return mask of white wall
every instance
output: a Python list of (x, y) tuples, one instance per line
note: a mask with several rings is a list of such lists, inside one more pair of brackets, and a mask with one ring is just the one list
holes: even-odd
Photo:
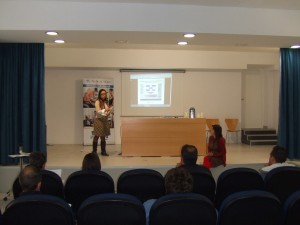
[[(120, 137), (121, 93), (121, 75), (119, 71), (115, 70), (109, 70), (89, 69), (85, 70), (79, 69), (46, 69), (46, 110), (47, 132), (47, 142), (50, 144), (83, 144), (82, 113), (82, 78), (113, 78), (115, 83), (115, 135), (117, 144), (121, 144)], [(184, 90), (183, 104), (184, 108), (182, 115), (192, 106), (196, 108), (196, 112), (203, 112), (206, 118), (211, 118), (216, 117), (220, 119), (223, 126), (225, 126), (224, 120), (226, 117), (241, 118), (241, 72), (188, 72), (184, 75), (182, 86)]]
[[(121, 101), (120, 90), (121, 86), (120, 75), (119, 71), (115, 70), (80, 69), (46, 69), (45, 82), (46, 119), (47, 129), (47, 144), (83, 144), (83, 120), (82, 97), (82, 78), (113, 78), (115, 86), (115, 121), (116, 131), (120, 125), (120, 117)], [(119, 134), (116, 137), (116, 142), (120, 143)]]
[[(46, 51), (46, 77), (45, 75), (47, 138), (48, 144), (83, 144), (82, 115), (82, 91), (81, 86), (82, 78), (113, 78), (115, 85), (115, 138), (116, 144), (121, 144), (120, 135), (121, 95), (121, 74), (118, 68), (158, 68), (162, 69), (171, 68), (177, 68), (187, 69), (182, 84), (186, 90), (183, 97), (183, 111), (187, 111), (192, 106), (196, 108), (196, 113), (203, 112), (206, 118), (216, 117), (220, 119), (221, 125), (225, 128), (224, 118), (228, 117), (241, 118), (242, 79), (241, 71), (247, 69), (248, 65), (266, 65), (275, 68), (279, 68), (279, 52), (235, 52), (179, 51), (139, 50), (77, 49), (48, 49)], [(278, 89), (271, 88), (274, 82), (270, 84), (267, 77), (266, 84), (268, 95), (269, 103), (267, 113), (274, 109), (274, 104), (278, 103)], [(279, 123), (275, 113), (269, 119), (268, 123), (275, 124)]]

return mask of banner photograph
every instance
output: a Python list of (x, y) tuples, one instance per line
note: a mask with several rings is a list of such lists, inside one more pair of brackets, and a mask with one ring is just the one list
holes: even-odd
[[(96, 79), (92, 78), (90, 79), (83, 79), (83, 125), (84, 145), (92, 145), (94, 135), (93, 130), (94, 121), (95, 117), (95, 103), (98, 98), (99, 91), (102, 89), (105, 89), (107, 93), (107, 102), (110, 107), (114, 105), (114, 84), (113, 79)], [(111, 135), (106, 137), (107, 144), (115, 144), (114, 135), (114, 115), (113, 110), (110, 114), (108, 119), (110, 124)]]

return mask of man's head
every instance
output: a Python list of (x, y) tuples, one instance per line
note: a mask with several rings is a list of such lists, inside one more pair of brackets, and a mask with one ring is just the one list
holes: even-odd
[(42, 177), (39, 169), (32, 165), (28, 165), (20, 172), (19, 177), (19, 182), (23, 192), (38, 191), (40, 191), (40, 189)]
[(198, 151), (196, 147), (192, 145), (183, 145), (181, 151), (181, 155), (182, 161), (184, 165), (195, 165), (197, 161), (198, 157)]
[(269, 162), (271, 164), (277, 163), (281, 163), (285, 162), (287, 158), (287, 154), (286, 153), (285, 148), (278, 146), (274, 146), (272, 152), (271, 150)]
[(41, 152), (32, 152), (31, 154), (30, 152), (29, 159), (29, 164), (34, 166), (40, 169), (44, 169), (45, 167), (46, 162), (46, 158), (44, 154)]
[(171, 169), (166, 173), (165, 178), (165, 185), (166, 193), (175, 193), (192, 192), (193, 188), (193, 179), (191, 175), (186, 169), (182, 168), (178, 167), (180, 168), (175, 168)]

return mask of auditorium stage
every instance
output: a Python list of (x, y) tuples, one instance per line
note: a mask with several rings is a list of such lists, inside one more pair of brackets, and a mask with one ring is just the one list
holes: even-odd
[[(180, 161), (180, 157), (124, 157), (118, 154), (121, 152), (121, 145), (107, 145), (107, 151), (110, 156), (108, 157), (104, 157), (100, 155), (100, 148), (98, 148), (98, 152), (102, 166), (102, 170), (110, 174), (116, 183), (118, 178), (122, 172), (130, 169), (141, 168), (151, 168), (158, 171), (164, 175), (166, 171), (175, 166)], [(61, 170), (61, 176), (64, 182), (69, 175), (73, 172), (81, 169), (82, 160), (87, 153), (91, 152), (92, 148), (91, 146), (74, 145), (48, 145), (47, 148), (48, 160), (46, 165), (46, 169), (53, 170)], [(221, 172), (229, 168), (243, 166), (258, 169), (262, 167), (268, 160), (270, 152), (273, 146), (252, 146), (241, 144), (227, 144), (227, 167), (220, 166), (211, 170), (214, 177), (216, 180)], [(21, 167), (17, 166), (0, 166), (0, 173), (1, 180), (0, 185), (0, 193), (6, 192), (10, 187), (13, 181), (19, 172)], [(198, 160), (198, 164), (202, 164), (203, 156), (199, 156)], [(293, 163), (300, 165), (300, 161), (293, 161)], [(180, 149), (178, 151), (180, 154)]]
[[(107, 151), (110, 156), (108, 157), (104, 157), (100, 155), (100, 147), (98, 150), (102, 166), (102, 170), (110, 174), (116, 184), (117, 180), (121, 173), (129, 169), (142, 168), (149, 168), (157, 170), (164, 175), (168, 170), (176, 165), (180, 161), (180, 157), (124, 157), (118, 154), (121, 152), (121, 145), (107, 145)], [(268, 160), (270, 152), (273, 146), (252, 146), (241, 144), (227, 144), (227, 167), (220, 166), (211, 170), (216, 181), (221, 172), (227, 169), (237, 167), (247, 167), (259, 170)], [(87, 153), (91, 152), (92, 146), (72, 145), (47, 145), (48, 159), (45, 169), (54, 170), (61, 170), (61, 176), (64, 183), (71, 173), (81, 169), (82, 160)], [(12, 198), (11, 194), (7, 201), (3, 201), (3, 197), (8, 190), (10, 189), (13, 182), (20, 170), (20, 166), (16, 165), (14, 166), (0, 166), (0, 175), (1, 179), (0, 186), (1, 199), (0, 204), (2, 210)], [(199, 156), (198, 164), (202, 164), (203, 156)], [(296, 165), (300, 166), (300, 161), (291, 161)]]
[[(119, 154), (121, 151), (121, 145), (107, 145), (107, 151), (110, 156), (108, 157), (104, 157), (100, 155), (100, 147), (98, 147), (98, 151), (103, 169), (115, 167), (134, 167), (169, 166), (174, 166), (180, 159), (180, 157), (123, 157)], [(67, 167), (76, 167), (80, 168), (84, 155), (92, 151), (92, 146), (72, 145), (51, 145), (47, 147), (48, 157), (47, 166), (52, 167), (58, 167), (62, 166)], [(227, 144), (227, 164), (241, 164), (262, 163), (266, 163), (268, 160), (270, 152), (273, 146), (252, 146), (241, 144)], [(201, 163), (203, 159), (203, 156), (199, 156), (198, 163)], [(180, 149), (178, 149), (178, 156), (180, 153)]]

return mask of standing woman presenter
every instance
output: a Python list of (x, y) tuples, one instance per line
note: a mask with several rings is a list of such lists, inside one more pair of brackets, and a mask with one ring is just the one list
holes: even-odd
[(108, 104), (107, 97), (107, 93), (105, 89), (101, 89), (98, 94), (98, 98), (95, 103), (95, 109), (94, 126), (94, 130), (93, 149), (93, 153), (96, 153), (97, 151), (98, 140), (100, 136), (101, 143), (100, 141), (101, 151), (101, 155), (104, 156), (108, 156), (107, 152), (106, 151), (106, 144), (105, 137), (110, 135), (110, 125), (108, 120), (108, 116), (109, 116), (112, 109), (112, 107), (109, 107)]

